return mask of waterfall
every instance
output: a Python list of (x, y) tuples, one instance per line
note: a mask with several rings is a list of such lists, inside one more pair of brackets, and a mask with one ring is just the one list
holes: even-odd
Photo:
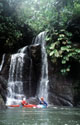
[(3, 54), (2, 59), (0, 66), (0, 72), (2, 70), (4, 62), (5, 56), (5, 54)]
[[(28, 95), (25, 95), (30, 97), (32, 96), (32, 92), (33, 92), (31, 87), (33, 82), (32, 83), (33, 77), (32, 78), (33, 72), (32, 73), (33, 66), (33, 61), (32, 63), (33, 59), (31, 57), (31, 51), (30, 53), (31, 46), (27, 46), (23, 48), (18, 50), (18, 53), (14, 54), (11, 55), (11, 59), (9, 73), (7, 93), (7, 100), (6, 105), (15, 104), (19, 104), (21, 102), (22, 98), (24, 95), (24, 93), (27, 93)], [(42, 45), (41, 46), (41, 56), (42, 60), (41, 67), (41, 75), (40, 80), (39, 84), (40, 83), (37, 89), (37, 95), (40, 99), (40, 97), (44, 97), (44, 98), (48, 103), (48, 65), (46, 49), (45, 47), (46, 45), (45, 36), (46, 38), (46, 32), (44, 32), (40, 33), (36, 38), (35, 41), (34, 46), (38, 44)], [(26, 91), (26, 88), (29, 89), (29, 94)], [(25, 83), (24, 86), (24, 92), (23, 90), (23, 82)], [(29, 61), (27, 64), (27, 59)], [(24, 58), (25, 60), (26, 62), (24, 62)], [(25, 74), (26, 72), (27, 74), (27, 75)], [(24, 69), (24, 73), (23, 71)]]
[(24, 59), (25, 53), (24, 53), (27, 48), (27, 46), (19, 50), (17, 54), (13, 54), (11, 57), (11, 60), (9, 72), (8, 85), (7, 101), (6, 104), (8, 105), (12, 104), (16, 104), (19, 103), (24, 95), (23, 88), (23, 81), (22, 83), (23, 74), (22, 76), (23, 71)]
[(38, 93), (37, 93), (39, 98), (41, 97), (45, 97), (44, 98), (48, 103), (48, 80), (49, 82), (48, 77), (48, 66), (47, 55), (45, 46), (46, 44), (45, 38), (46, 36), (46, 32), (41, 32), (36, 38), (35, 40), (35, 44), (41, 44), (42, 60), (42, 64), (41, 75), (40, 85), (38, 89)]

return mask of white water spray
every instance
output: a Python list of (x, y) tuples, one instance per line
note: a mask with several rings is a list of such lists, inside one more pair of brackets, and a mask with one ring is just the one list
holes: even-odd
[(27, 47), (22, 48), (21, 50), (19, 50), (17, 54), (13, 54), (11, 57), (11, 60), (9, 72), (8, 87), (7, 102), (6, 103), (7, 105), (14, 104), (19, 104), (20, 101), (21, 103), (21, 100), (24, 95), (23, 88), (23, 86), (22, 77), (23, 79), (22, 74), (23, 69), (24, 59), (25, 53), (24, 52)]
[(2, 59), (0, 66), (0, 72), (2, 70), (4, 62), (5, 56), (5, 54), (3, 54)]
[(46, 32), (42, 32), (36, 37), (35, 42), (35, 44), (41, 44), (42, 60), (42, 65), (41, 76), (40, 85), (38, 89), (38, 97), (41, 98), (39, 97), (44, 97), (44, 98), (48, 103), (48, 80), (49, 82), (48, 77), (48, 66), (47, 55), (45, 46), (46, 44), (45, 38), (46, 36)]

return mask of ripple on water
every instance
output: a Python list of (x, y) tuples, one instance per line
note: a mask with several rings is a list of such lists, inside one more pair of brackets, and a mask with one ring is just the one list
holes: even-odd
[(19, 109), (21, 108), (8, 109), (4, 111), (0, 111), (0, 125), (80, 125), (80, 109), (64, 108), (60, 108), (56, 107), (58, 108), (53, 107), (55, 108), (39, 109)]

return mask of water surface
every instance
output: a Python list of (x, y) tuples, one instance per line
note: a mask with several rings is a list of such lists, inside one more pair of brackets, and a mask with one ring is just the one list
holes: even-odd
[(80, 125), (80, 109), (78, 108), (59, 108), (55, 107), (53, 108), (37, 109), (29, 109), (21, 108), (23, 109), (19, 108), (12, 108), (5, 110), (1, 110), (0, 113), (0, 125)]

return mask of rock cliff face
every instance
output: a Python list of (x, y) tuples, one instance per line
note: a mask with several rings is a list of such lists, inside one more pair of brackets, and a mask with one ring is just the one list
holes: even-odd
[(5, 77), (4, 79), (1, 75), (0, 78), (0, 93), (1, 95), (5, 102), (6, 100), (6, 96), (7, 92), (6, 94), (7, 85), (7, 81), (5, 79)]
[(41, 70), (41, 46), (39, 45), (34, 45), (36, 46), (32, 45), (33, 46), (29, 46), (29, 56), (27, 57), (26, 55), (24, 59), (25, 61), (24, 60), (23, 73), (23, 81), (24, 87), (23, 85), (24, 93), (25, 94), (27, 98), (33, 96), (37, 95), (36, 94), (38, 82), (40, 78)]
[(0, 111), (2, 109), (6, 109), (6, 107), (3, 99), (0, 95)]
[(6, 102), (7, 88), (8, 77), (9, 71), (10, 61), (10, 57), (11, 56), (7, 55), (5, 57), (3, 66), (1, 71), (0, 72), (0, 109), (2, 109), (6, 108), (5, 103)]
[[(57, 67), (55, 72), (55, 67), (50, 61), (50, 59), (48, 59), (48, 68), (49, 84), (49, 90), (48, 88), (49, 96), (49, 103), (54, 105), (63, 106), (74, 106), (75, 102), (76, 101), (74, 97), (76, 95), (74, 91), (73, 80), (68, 77), (63, 76), (58, 72)], [(37, 46), (31, 45), (33, 46), (29, 46), (28, 51), (28, 56), (25, 56), (24, 60), (25, 58), (23, 69), (23, 87), (24, 93), (27, 97), (34, 97), (36, 96), (37, 86), (38, 86), (41, 74), (41, 46), (39, 45), (35, 45)], [(6, 102), (7, 88), (8, 79), (9, 75), (10, 59), (10, 55), (6, 55), (3, 67), (1, 72), (0, 73), (0, 96), (1, 94), (0, 101), (0, 108), (4, 108), (5, 107), (4, 104)], [(33, 98), (28, 101), (30, 102), (34, 102), (36, 105), (35, 98), (34, 100)]]
[(71, 64), (71, 69), (70, 73), (66, 76), (61, 75), (59, 68), (61, 66), (56, 66), (51, 63), (50, 60), (50, 58), (48, 63), (49, 65), (49, 99), (52, 104), (58, 105), (61, 106), (59, 105), (68, 106), (76, 106), (80, 107), (80, 95), (79, 97), (80, 93), (80, 71), (79, 66), (80, 68), (80, 63), (76, 62), (73, 62), (72, 66)]
[(49, 99), (52, 104), (62, 106), (60, 105), (67, 106), (73, 106), (73, 91), (72, 80), (69, 79), (64, 76), (63, 76), (57, 71), (55, 71), (55, 66), (54, 68), (53, 63), (52, 65), (50, 61), (49, 64)]

